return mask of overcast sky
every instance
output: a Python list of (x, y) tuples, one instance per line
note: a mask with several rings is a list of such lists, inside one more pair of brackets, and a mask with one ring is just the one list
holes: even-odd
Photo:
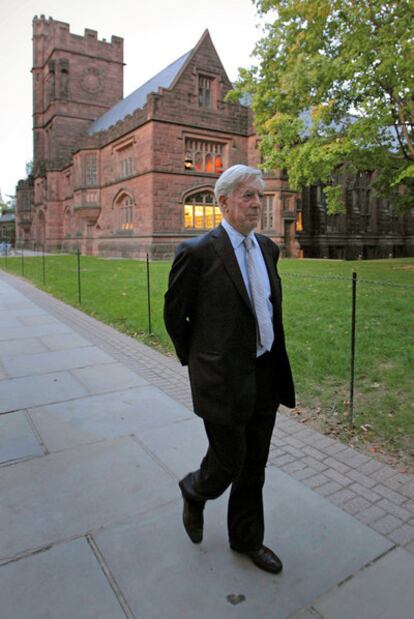
[(32, 58), (32, 20), (35, 15), (51, 16), (56, 20), (70, 23), (70, 32), (83, 35), (85, 28), (97, 30), (99, 39), (106, 38), (109, 42), (112, 34), (124, 38), (124, 97), (170, 63), (195, 46), (205, 29), (209, 29), (214, 44), (230, 79), (236, 79), (238, 66), (250, 66), (253, 62), (251, 52), (261, 32), (258, 16), (251, 0), (75, 0), (68, 2), (56, 0), (0, 0), (0, 70), (1, 102), (0, 127), (0, 189), (5, 200), (7, 194), (14, 194), (16, 182), (25, 176), (25, 164), (32, 159), (32, 82), (31, 78)]

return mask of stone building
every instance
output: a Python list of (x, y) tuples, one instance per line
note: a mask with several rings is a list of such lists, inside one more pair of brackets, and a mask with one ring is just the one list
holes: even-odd
[[(43, 243), (47, 249), (80, 250), (88, 254), (108, 256), (151, 257), (171, 257), (178, 242), (217, 225), (222, 217), (213, 196), (214, 183), (223, 169), (237, 163), (258, 166), (260, 158), (251, 110), (248, 105), (225, 102), (225, 96), (232, 86), (207, 30), (194, 48), (179, 58), (128, 96), (123, 98), (123, 39), (113, 36), (110, 41), (98, 40), (97, 31), (86, 29), (83, 36), (72, 34), (68, 24), (43, 17), (33, 19), (33, 119), (34, 145), (33, 174), (17, 184), (16, 240), (20, 243)], [(306, 189), (301, 197), (290, 190), (287, 177), (279, 170), (267, 177), (261, 229), (278, 243), (286, 256), (350, 258), (414, 254), (414, 218), (411, 212), (399, 217), (390, 205), (378, 199), (361, 178), (345, 179), (343, 185), (347, 203), (347, 214), (328, 217), (321, 187)]]
[[(225, 96), (232, 86), (207, 30), (202, 36), (197, 45), (128, 96), (123, 99), (123, 40), (113, 36), (110, 42), (98, 40), (97, 32), (86, 29), (83, 37), (70, 33), (68, 24), (42, 17), (33, 19), (34, 64), (33, 69), (34, 114), (34, 147), (33, 176), (19, 182), (17, 190), (17, 241), (44, 243), (47, 249), (59, 248), (66, 250), (81, 249), (83, 253), (108, 256), (155, 257), (171, 257), (178, 241), (217, 225), (221, 218), (213, 193), (214, 184), (222, 170), (236, 163), (259, 164), (258, 141), (253, 128), (251, 111), (248, 106), (225, 102)], [(296, 197), (280, 173), (268, 178), (264, 203), (262, 228), (280, 244), (287, 255), (296, 255), (295, 226)]]
[(351, 260), (414, 256), (414, 208), (401, 213), (392, 202), (377, 195), (372, 185), (375, 173), (347, 174), (343, 172), (339, 181), (342, 187), (345, 212), (332, 215), (327, 215), (327, 207), (322, 185), (306, 188), (302, 193), (301, 203), (298, 205), (296, 231), (301, 256), (311, 258), (347, 259)]

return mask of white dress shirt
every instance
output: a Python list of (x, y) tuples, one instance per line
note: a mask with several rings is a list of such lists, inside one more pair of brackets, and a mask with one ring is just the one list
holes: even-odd
[[(228, 235), (234, 251), (242, 276), (244, 283), (253, 306), (246, 263), (246, 251), (243, 242), (246, 237), (231, 226), (231, 225), (224, 217), (221, 224), (226, 231)], [(262, 286), (265, 291), (267, 306), (273, 322), (273, 306), (271, 300), (271, 291), (269, 278), (263, 255), (255, 235), (253, 231), (248, 234), (252, 242), (252, 247), (253, 257), (260, 274)], [(256, 354), (257, 357), (265, 353), (266, 349), (258, 343)]]

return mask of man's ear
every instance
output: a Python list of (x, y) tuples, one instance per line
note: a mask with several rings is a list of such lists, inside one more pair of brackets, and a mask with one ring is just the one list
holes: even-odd
[(225, 212), (227, 205), (227, 196), (221, 195), (219, 198), (219, 205), (222, 211)]

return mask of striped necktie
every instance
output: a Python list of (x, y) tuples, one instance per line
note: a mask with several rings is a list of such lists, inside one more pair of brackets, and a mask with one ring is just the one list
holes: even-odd
[(243, 242), (246, 252), (246, 263), (252, 299), (257, 322), (259, 343), (268, 351), (270, 351), (274, 340), (274, 334), (272, 322), (268, 307), (262, 280), (253, 255), (254, 249), (251, 238), (246, 237)]

